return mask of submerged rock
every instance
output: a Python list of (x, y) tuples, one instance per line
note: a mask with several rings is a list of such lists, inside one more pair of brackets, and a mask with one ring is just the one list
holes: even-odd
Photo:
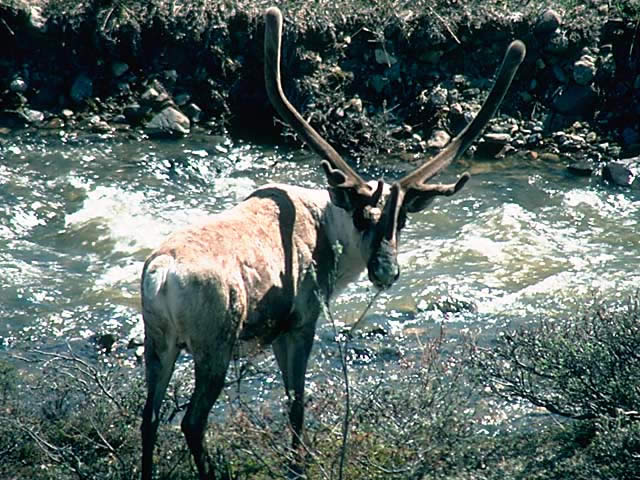
[(583, 160), (572, 163), (568, 165), (567, 170), (574, 175), (578, 176), (587, 177), (591, 176), (595, 169), (596, 168), (594, 162), (587, 160)]
[(638, 163), (634, 165), (633, 159), (625, 162), (615, 161), (610, 162), (605, 165), (602, 172), (603, 179), (617, 186), (640, 188), (640, 179), (637, 174), (637, 167), (640, 162), (640, 156), (634, 160), (638, 160)]

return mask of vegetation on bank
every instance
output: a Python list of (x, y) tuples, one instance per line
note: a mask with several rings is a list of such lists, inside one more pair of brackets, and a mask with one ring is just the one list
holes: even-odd
[[(384, 375), (365, 385), (352, 385), (348, 444), (343, 445), (340, 431), (345, 412), (345, 388), (338, 372), (328, 372), (308, 401), (307, 430), (305, 438), (306, 478), (429, 479), (464, 478), (501, 479), (614, 478), (618, 480), (640, 478), (640, 295), (615, 303), (596, 302), (571, 318), (543, 319), (535, 325), (501, 333), (491, 348), (477, 346), (472, 340), (456, 345), (442, 336), (426, 343), (421, 356), (400, 358), (403, 374), (391, 379)], [(0, 475), (4, 478), (61, 479), (132, 479), (139, 473), (139, 422), (144, 394), (141, 368), (120, 366), (118, 357), (105, 353), (94, 363), (72, 354), (23, 351), (9, 363), (0, 362)], [(288, 450), (289, 436), (284, 408), (250, 400), (242, 395), (229, 396), (223, 411), (210, 420), (209, 443), (214, 445), (221, 478), (238, 479), (288, 478), (288, 466), (295, 456)], [(163, 410), (157, 457), (159, 478), (194, 478), (195, 470), (178, 425), (188, 397), (189, 383), (181, 373), (174, 381)], [(336, 476), (341, 455), (346, 459), (343, 477)]]
[[(638, 155), (640, 142), (640, 90), (637, 24), (640, 7), (638, 0), (540, 1), (499, 0), (485, 1), (388, 0), (380, 1), (341, 0), (313, 2), (278, 2), (286, 18), (284, 52), (285, 90), (294, 103), (329, 141), (358, 160), (392, 153), (410, 161), (413, 155), (427, 153), (439, 143), (431, 138), (435, 129), (453, 136), (478, 107), (509, 40), (520, 37), (527, 44), (528, 55), (501, 110), (512, 122), (497, 119), (499, 133), (519, 132), (507, 140), (509, 148), (562, 151), (598, 163), (601, 156), (619, 157), (620, 149), (594, 148), (609, 141), (623, 145), (623, 155)], [(283, 130), (265, 96), (262, 77), (262, 12), (271, 2), (260, 0), (213, 2), (201, 0), (191, 2), (95, 0), (12, 0), (0, 6), (0, 40), (6, 47), (0, 57), (0, 111), (18, 111), (23, 116), (0, 115), (0, 125), (34, 124), (48, 128), (86, 128), (101, 131), (142, 126), (154, 109), (173, 103), (197, 125), (216, 131), (225, 128), (270, 138)], [(589, 140), (576, 142), (552, 136), (561, 129)], [(573, 79), (576, 62), (594, 79)], [(149, 88), (159, 93), (150, 107)]]

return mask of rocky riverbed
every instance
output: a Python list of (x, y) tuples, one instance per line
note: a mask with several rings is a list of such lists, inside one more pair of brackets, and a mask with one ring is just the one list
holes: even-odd
[[(517, 153), (529, 161), (555, 162), (576, 175), (601, 175), (606, 182), (640, 189), (640, 68), (638, 10), (632, 0), (616, 3), (594, 0), (571, 6), (528, 2), (505, 8), (504, 2), (449, 2), (435, 10), (426, 2), (377, 2), (377, 7), (343, 2), (281, 5), (286, 18), (283, 60), (287, 95), (330, 142), (359, 162), (378, 162), (385, 158), (407, 161), (443, 147), (464, 125), (486, 95), (507, 42), (518, 37), (527, 43), (528, 55), (501, 110), (476, 148), (485, 159)], [(263, 2), (162, 2), (17, 0), (0, 5), (0, 40), (4, 46), (0, 55), (0, 139), (21, 129), (43, 129), (54, 133), (80, 129), (105, 134), (183, 136), (199, 130), (247, 135), (272, 141), (283, 130), (287, 139), (296, 141), (275, 118), (263, 88), (262, 69)]]

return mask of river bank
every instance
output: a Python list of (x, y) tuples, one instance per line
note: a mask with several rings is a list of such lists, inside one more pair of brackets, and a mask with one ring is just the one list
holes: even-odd
[[(593, 0), (585, 4), (529, 2), (509, 5), (499, 2), (457, 2), (433, 8), (429, 2), (379, 2), (373, 7), (357, 2), (281, 5), (286, 18), (283, 60), (285, 89), (292, 100), (330, 142), (359, 162), (379, 162), (385, 155), (404, 162), (439, 149), (460, 130), (485, 97), (507, 42), (518, 37), (527, 43), (528, 54), (499, 114), (477, 147), (485, 158), (519, 152), (528, 160), (564, 163), (574, 175), (601, 175), (617, 184), (640, 186), (635, 179), (640, 161), (640, 55), (638, 51), (637, 6), (631, 1), (611, 3)], [(283, 130), (267, 100), (262, 79), (262, 14), (267, 3), (256, 1), (210, 4), (206, 2), (127, 2), (19, 0), (0, 6), (0, 39), (6, 47), (0, 55), (0, 132), (6, 135), (17, 129), (86, 130), (107, 134), (182, 136), (194, 131), (224, 132), (274, 141)]]

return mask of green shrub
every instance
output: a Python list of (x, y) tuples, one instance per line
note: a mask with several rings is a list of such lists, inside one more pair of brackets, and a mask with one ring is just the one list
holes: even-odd
[(527, 427), (529, 431), (510, 436), (503, 432), (499, 456), (511, 459), (507, 468), (512, 470), (508, 478), (598, 478), (625, 479), (640, 478), (640, 296), (624, 302), (606, 303), (597, 301), (581, 316), (569, 319), (546, 319), (536, 325), (502, 333), (491, 348), (476, 348), (471, 357), (479, 380), (494, 396), (507, 402), (543, 409), (552, 414)]

